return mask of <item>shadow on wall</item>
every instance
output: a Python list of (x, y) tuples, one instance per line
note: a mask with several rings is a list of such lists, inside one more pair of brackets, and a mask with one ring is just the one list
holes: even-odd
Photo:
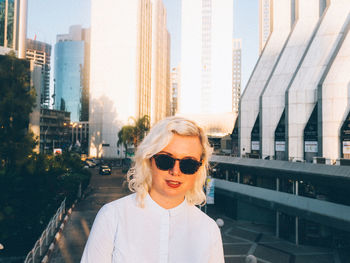
[(98, 158), (102, 158), (106, 157), (108, 158), (117, 156), (117, 151), (116, 147), (117, 141), (117, 135), (119, 130), (122, 125), (121, 121), (118, 119), (118, 115), (115, 103), (106, 96), (104, 95), (90, 101), (89, 129), (89, 156)]

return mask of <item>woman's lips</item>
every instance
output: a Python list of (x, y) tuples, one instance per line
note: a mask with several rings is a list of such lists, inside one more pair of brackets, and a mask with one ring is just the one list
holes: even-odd
[(174, 188), (178, 188), (181, 184), (181, 183), (177, 181), (167, 180), (166, 181), (167, 185), (170, 187)]

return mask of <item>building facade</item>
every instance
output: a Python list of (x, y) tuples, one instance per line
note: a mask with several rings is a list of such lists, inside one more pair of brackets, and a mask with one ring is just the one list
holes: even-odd
[(61, 111), (43, 108), (40, 111), (40, 152), (46, 154), (53, 154), (55, 148), (59, 148), (63, 150), (68, 150), (71, 144), (70, 124), (70, 113), (65, 111)]
[(171, 69), (171, 111), (171, 115), (173, 116), (177, 114), (178, 110), (178, 99), (180, 91), (180, 66), (178, 66)]
[(238, 114), (239, 110), (239, 104), (241, 92), (241, 88), (242, 76), (241, 67), (242, 47), (242, 40), (240, 39), (233, 39), (233, 64), (232, 85), (232, 111), (237, 114)]
[(25, 58), (26, 47), (27, 15), (27, 0), (0, 0), (0, 54), (5, 54), (12, 50), (17, 52), (17, 58)]
[[(205, 123), (201, 123), (210, 134), (226, 134), (232, 132), (234, 119), (232, 109), (232, 76), (233, 72), (232, 68), (233, 50), (232, 44), (233, 22), (233, 1), (227, 0), (222, 1), (204, 0), (196, 0), (192, 1), (182, 1), (181, 66), (181, 89), (179, 114), (192, 118), (200, 122), (204, 119)], [(231, 115), (231, 121), (226, 121), (214, 128), (211, 124), (222, 118), (223, 114)]]
[(123, 148), (117, 146), (117, 135), (122, 126), (128, 124), (130, 117), (138, 118), (147, 115), (151, 117), (151, 123), (165, 116), (166, 112), (167, 79), (169, 75), (167, 71), (169, 54), (168, 56), (170, 43), (166, 27), (166, 11), (161, 1), (139, 0), (131, 0), (126, 4), (116, 1), (106, 0), (102, 1), (92, 0), (91, 5), (91, 53), (90, 98), (89, 135), (90, 139), (89, 154), (96, 157), (111, 158), (123, 156)]
[[(289, 1), (274, 1), (274, 26), (269, 40), (257, 63), (242, 97), (239, 117), (239, 139), (241, 156), (253, 156), (259, 158), (285, 160), (303, 162), (319, 162), (335, 164), (349, 158), (350, 146), (349, 118), (350, 114), (348, 89), (350, 80), (346, 71), (350, 66), (349, 42), (350, 38), (349, 30), (350, 26), (349, 14), (350, 10), (350, 2), (343, 0), (328, 1), (324, 0), (309, 0)], [(280, 50), (276, 54), (277, 46)]]
[(71, 120), (75, 122), (88, 120), (88, 116), (89, 72), (89, 29), (84, 29), (80, 26), (70, 26), (69, 34), (57, 35), (57, 42), (55, 45), (55, 62), (54, 85), (55, 92), (54, 109), (59, 110), (67, 111), (71, 112)]
[(151, 94), (152, 100), (151, 105), (151, 123), (155, 123), (169, 115), (170, 97), (169, 77), (170, 53), (170, 38), (167, 30), (166, 19), (167, 13), (162, 0), (151, 0), (152, 8), (152, 64), (151, 68), (152, 72), (151, 81)]
[(268, 39), (273, 29), (273, 6), (272, 1), (274, 0), (259, 0), (259, 54), (261, 54), (262, 50), (263, 50)]
[(51, 45), (46, 43), (31, 39), (27, 39), (26, 46), (26, 58), (33, 61), (35, 65), (41, 66), (42, 82), (40, 92), (40, 106), (45, 108), (49, 108), (50, 100), (50, 77), (51, 63), (50, 65), (51, 57)]

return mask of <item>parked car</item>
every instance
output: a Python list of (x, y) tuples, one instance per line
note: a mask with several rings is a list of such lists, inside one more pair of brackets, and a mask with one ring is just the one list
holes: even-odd
[(104, 175), (111, 175), (111, 168), (107, 165), (101, 165), (99, 170), (99, 174)]

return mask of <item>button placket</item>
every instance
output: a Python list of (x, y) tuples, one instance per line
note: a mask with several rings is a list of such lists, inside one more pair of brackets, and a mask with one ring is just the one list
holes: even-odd
[(166, 263), (168, 262), (169, 246), (169, 238), (170, 218), (170, 214), (168, 211), (164, 211), (166, 212), (161, 216), (160, 230), (160, 246), (159, 263)]

